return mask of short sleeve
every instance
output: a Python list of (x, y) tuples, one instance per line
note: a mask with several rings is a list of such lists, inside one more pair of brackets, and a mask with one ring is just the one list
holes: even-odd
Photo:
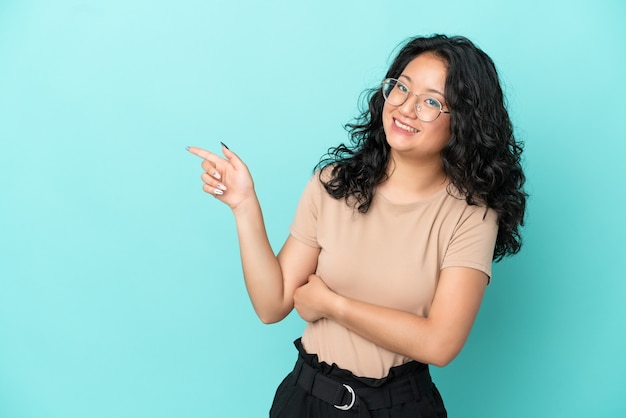
[(452, 267), (467, 267), (479, 270), (491, 277), (492, 262), (498, 230), (498, 226), (497, 213), (492, 209), (488, 209), (478, 206), (469, 206), (460, 219), (448, 246), (441, 268)]
[(322, 185), (317, 174), (310, 179), (303, 192), (299, 201), (293, 221), (289, 229), (291, 234), (294, 238), (308, 246), (320, 248), (317, 237), (317, 222), (321, 199)]

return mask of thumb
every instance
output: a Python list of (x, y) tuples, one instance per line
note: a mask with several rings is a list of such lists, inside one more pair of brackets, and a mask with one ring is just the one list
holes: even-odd
[(222, 152), (223, 154), (235, 168), (239, 168), (245, 165), (239, 157), (232, 151), (223, 142), (221, 143), (222, 147)]

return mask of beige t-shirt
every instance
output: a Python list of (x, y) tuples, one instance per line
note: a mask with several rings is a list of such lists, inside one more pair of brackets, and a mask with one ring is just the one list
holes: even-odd
[[(333, 291), (347, 297), (374, 304), (410, 312), (426, 317), (429, 313), (441, 269), (448, 267), (470, 267), (491, 275), (491, 266), (497, 231), (497, 215), (495, 211), (478, 206), (470, 206), (464, 200), (451, 196), (444, 188), (429, 198), (409, 204), (393, 204), (377, 192), (367, 214), (361, 214), (347, 205), (344, 199), (334, 199), (327, 192), (315, 174), (307, 185), (300, 200), (290, 231), (293, 237), (305, 244), (321, 249), (316, 272)], [(377, 378), (386, 376), (390, 368), (412, 360), (384, 349), (352, 332), (334, 321), (325, 318), (306, 325), (302, 339), (303, 346), (308, 353), (317, 354), (320, 360), (351, 371), (358, 376)]]

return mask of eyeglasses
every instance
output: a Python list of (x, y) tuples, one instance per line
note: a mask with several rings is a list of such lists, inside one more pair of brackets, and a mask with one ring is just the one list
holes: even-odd
[(382, 81), (382, 92), (386, 102), (393, 106), (400, 106), (408, 100), (410, 94), (414, 94), (417, 98), (415, 105), (415, 111), (418, 118), (424, 122), (431, 122), (437, 119), (441, 113), (451, 113), (448, 111), (443, 111), (443, 105), (438, 100), (426, 94), (416, 94), (410, 91), (406, 85), (397, 79), (389, 78)]

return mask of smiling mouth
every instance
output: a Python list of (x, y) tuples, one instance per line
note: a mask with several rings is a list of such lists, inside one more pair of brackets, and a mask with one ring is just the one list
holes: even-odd
[(394, 119), (394, 124), (399, 128), (411, 133), (418, 133), (419, 131), (419, 130), (404, 124), (400, 122), (396, 119)]

